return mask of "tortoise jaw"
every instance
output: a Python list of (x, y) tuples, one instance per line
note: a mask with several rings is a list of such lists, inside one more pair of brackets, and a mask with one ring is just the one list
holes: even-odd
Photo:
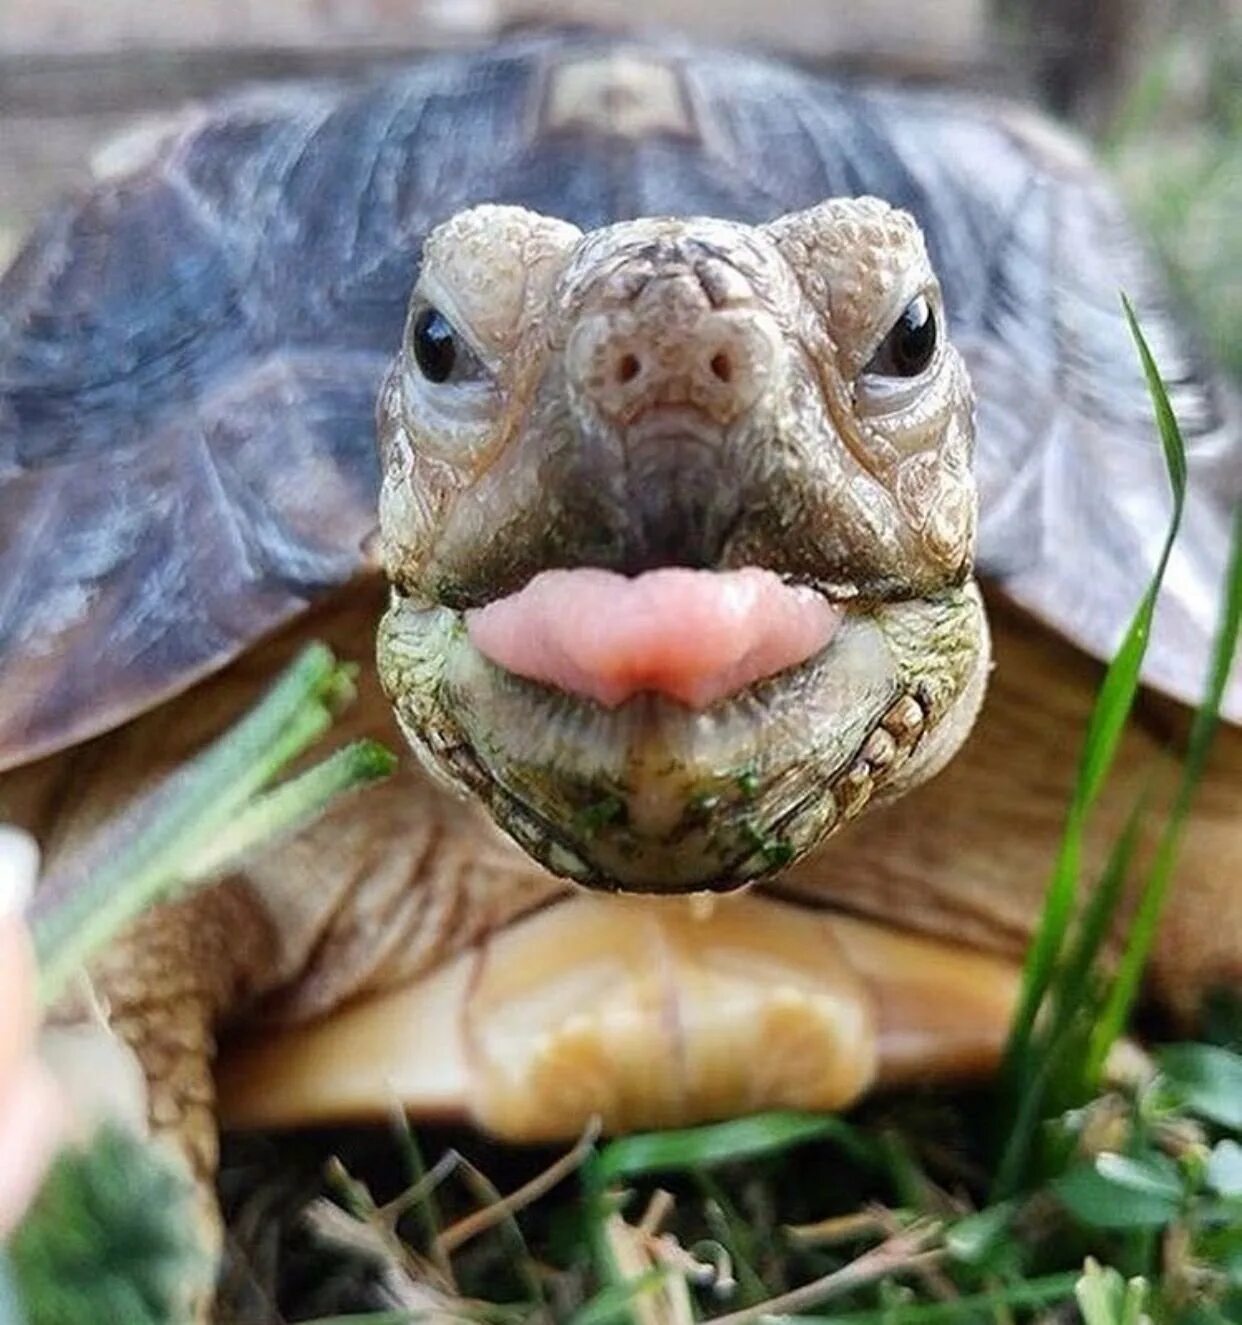
[(919, 782), (942, 753), (936, 735), (963, 706), (970, 709), (950, 752), (969, 729), (986, 651), (982, 608), (973, 585), (937, 596), (846, 611), (832, 643), (809, 659), (700, 712), (660, 695), (638, 694), (612, 710), (510, 673), (475, 649), (462, 615), (446, 607), (421, 607), (395, 595), (378, 636), (381, 676), (409, 742), (433, 772), (478, 796), (504, 830), (551, 871), (597, 890), (663, 893), (731, 890), (784, 869), (870, 805)]

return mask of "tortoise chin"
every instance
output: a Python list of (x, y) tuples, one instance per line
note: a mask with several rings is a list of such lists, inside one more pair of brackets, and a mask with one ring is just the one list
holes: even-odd
[(977, 588), (971, 583), (932, 596), (845, 609), (828, 643), (804, 661), (697, 708), (665, 694), (640, 691), (611, 704), (522, 676), (493, 662), (475, 643), (464, 613), (395, 594), (379, 632), (379, 670), (407, 738), (431, 771), (480, 797), (500, 826), (547, 868), (591, 888), (639, 892), (726, 891), (786, 868), (867, 808), (901, 794), (937, 771), (968, 735), (981, 697), (988, 656), (985, 616)]

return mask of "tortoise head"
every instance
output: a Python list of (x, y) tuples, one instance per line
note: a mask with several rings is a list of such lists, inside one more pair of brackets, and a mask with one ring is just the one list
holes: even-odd
[(591, 233), (514, 207), (483, 206), (452, 217), (428, 237), (403, 341), (380, 398), (382, 548), (393, 597), (379, 634), (380, 673), (406, 735), (431, 770), (480, 796), (500, 825), (548, 868), (591, 887), (657, 892), (734, 888), (791, 864), (850, 818), (930, 777), (965, 740), (981, 698), (988, 657), (985, 617), (971, 574), (976, 511), (971, 396), (962, 360), (946, 337), (940, 290), (913, 219), (875, 199), (836, 200), (757, 228), (714, 220), (638, 219)]

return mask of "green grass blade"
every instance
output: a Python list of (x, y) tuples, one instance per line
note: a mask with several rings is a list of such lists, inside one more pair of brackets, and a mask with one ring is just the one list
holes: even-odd
[(1054, 1082), (1076, 1045), (1073, 1023), (1063, 1027), (1059, 1036), (1039, 1046), (1024, 1091), (1014, 1102), (1009, 1128), (990, 1194), (992, 1201), (1007, 1201), (1017, 1195), (1023, 1186), (1036, 1136), (1043, 1121), (1048, 1115), (1047, 1102)]
[(181, 870), (282, 768), (327, 729), (337, 708), (352, 695), (351, 668), (340, 665), (325, 646), (311, 645), (294, 661), (265, 697), (238, 725), (207, 749), (187, 769), (114, 826), (80, 871), (46, 880), (36, 895), (33, 924), (43, 1000), (50, 1001), (93, 952), (153, 903), (169, 895), (181, 880)]
[(1088, 817), (1114, 759), (1137, 691), (1157, 598), (1181, 521), (1185, 503), (1186, 469), (1184, 444), (1158, 371), (1129, 302), (1123, 298), (1125, 314), (1146, 375), (1173, 496), (1173, 510), (1155, 571), (1103, 680), (1087, 727), (1074, 790), (1040, 922), (1027, 954), (1018, 1003), (1004, 1057), (1001, 1077), (1011, 1096), (1023, 1093), (1031, 1073), (1032, 1037), (1038, 1013), (1051, 986), (1073, 914), (1081, 868), (1082, 845)]
[(1121, 298), (1126, 319), (1137, 348), (1154, 412), (1175, 501), (1181, 502), (1184, 497), (1187, 478), (1186, 452), (1178, 423), (1157, 365), (1140, 327), (1129, 299), (1123, 294)]
[(655, 1172), (693, 1169), (776, 1154), (807, 1142), (827, 1139), (836, 1142), (858, 1162), (874, 1167), (878, 1159), (872, 1147), (855, 1129), (836, 1117), (788, 1112), (773, 1112), (696, 1128), (639, 1134), (614, 1140), (602, 1149), (596, 1162), (596, 1174), (603, 1185)]
[(196, 882), (223, 871), (260, 844), (293, 831), (315, 818), (338, 795), (373, 781), (389, 777), (396, 767), (396, 758), (387, 748), (372, 740), (361, 740), (342, 748), (312, 768), (251, 802), (193, 861), (186, 880)]
[(1035, 1069), (1028, 1075), (1024, 1091), (1016, 1101), (992, 1189), (994, 1199), (1005, 1200), (1017, 1193), (1031, 1156), (1042, 1119), (1084, 1103), (1088, 1097), (1082, 1065), (1089, 1025), (1094, 1020), (1093, 973), (1118, 906), (1138, 841), (1147, 802), (1145, 796), (1139, 798), (1113, 847), (1101, 877), (1080, 919), (1076, 937), (1050, 991), (1053, 999), (1050, 1015), (1031, 1043)]
[(827, 1316), (801, 1314), (795, 1317), (764, 1316), (764, 1325), (962, 1325), (971, 1320), (995, 1320), (997, 1310), (1051, 1306), (1072, 1300), (1079, 1275), (1075, 1272), (1054, 1275), (1023, 1281), (1007, 1288), (973, 1294), (942, 1302), (887, 1306), (874, 1310)]
[(659, 1289), (668, 1280), (668, 1271), (662, 1267), (656, 1267), (622, 1283), (611, 1284), (602, 1289), (597, 1295), (585, 1304), (570, 1318), (569, 1325), (612, 1325), (632, 1319), (632, 1310), (637, 1300)]
[(1053, 987), (1053, 1012), (1047, 1039), (1056, 1039), (1069, 1021), (1082, 1013), (1091, 985), (1092, 977), (1121, 902), (1125, 883), (1129, 875), (1148, 806), (1148, 796), (1144, 794), (1138, 798), (1114, 844), (1100, 878), (1080, 918), (1076, 935)]
[(1206, 764), (1219, 722), (1220, 707), (1236, 654), (1242, 611), (1242, 507), (1234, 515), (1230, 561), (1225, 587), (1223, 608), (1214, 648), (1205, 696), (1196, 713), (1188, 744), (1188, 750), (1173, 808), (1162, 832), (1151, 872), (1139, 903), (1119, 966), (1090, 1042), (1086, 1064), (1086, 1081), (1098, 1082), (1109, 1050), (1124, 1028), (1136, 998), (1171, 883), (1186, 818)]

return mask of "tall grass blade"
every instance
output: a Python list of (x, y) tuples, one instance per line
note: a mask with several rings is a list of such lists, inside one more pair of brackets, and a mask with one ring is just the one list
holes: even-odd
[(1034, 1069), (1016, 1106), (993, 1185), (993, 1196), (1003, 1200), (1017, 1193), (1031, 1157), (1041, 1120), (1086, 1102), (1084, 1064), (1088, 1036), (1098, 1010), (1099, 998), (1096, 976), (1099, 958), (1121, 901), (1147, 807), (1145, 795), (1138, 800), (1112, 848), (1107, 864), (1080, 918), (1074, 940), (1051, 989), (1052, 1005), (1046, 1024), (1039, 1029), (1033, 1043)]
[(1028, 950), (1018, 1002), (1004, 1058), (1001, 1078), (1012, 1098), (1024, 1093), (1032, 1073), (1032, 1037), (1038, 1013), (1053, 981), (1073, 915), (1078, 888), (1084, 835), (1089, 815), (1115, 757), (1138, 687), (1157, 599), (1184, 511), (1186, 480), (1185, 449), (1160, 376), (1130, 304), (1123, 296), (1125, 315), (1139, 351), (1152, 399), (1173, 497), (1173, 509), (1155, 571), (1104, 678), (1087, 727), (1075, 786), (1039, 925)]
[(1206, 764), (1219, 722), (1220, 707), (1236, 654), (1242, 611), (1242, 507), (1234, 515), (1230, 560), (1225, 587), (1223, 608), (1214, 647), (1206, 692), (1192, 725), (1187, 753), (1173, 807), (1161, 834), (1150, 875), (1142, 894), (1114, 980), (1092, 1034), (1085, 1066), (1087, 1083), (1098, 1083), (1110, 1048), (1124, 1029), (1136, 998), (1171, 883), (1186, 818)]
[(1053, 1007), (1047, 1041), (1055, 1040), (1064, 1029), (1087, 1010), (1094, 974), (1122, 900), (1125, 885), (1130, 873), (1141, 830), (1149, 808), (1149, 797), (1145, 794), (1138, 798), (1113, 846), (1099, 880), (1082, 912), (1074, 939), (1052, 989)]
[(1041, 1119), (1085, 1102), (1083, 1065), (1089, 1028), (1098, 1008), (1095, 971), (1112, 922), (1116, 915), (1137, 844), (1148, 799), (1140, 797), (1113, 846), (1107, 864), (1079, 920), (1077, 933), (1051, 990), (1053, 1002), (1047, 1024), (1038, 1029), (1033, 1045), (1035, 1066), (1016, 1105), (994, 1181), (993, 1194), (999, 1200), (1016, 1194), (1031, 1155)]

